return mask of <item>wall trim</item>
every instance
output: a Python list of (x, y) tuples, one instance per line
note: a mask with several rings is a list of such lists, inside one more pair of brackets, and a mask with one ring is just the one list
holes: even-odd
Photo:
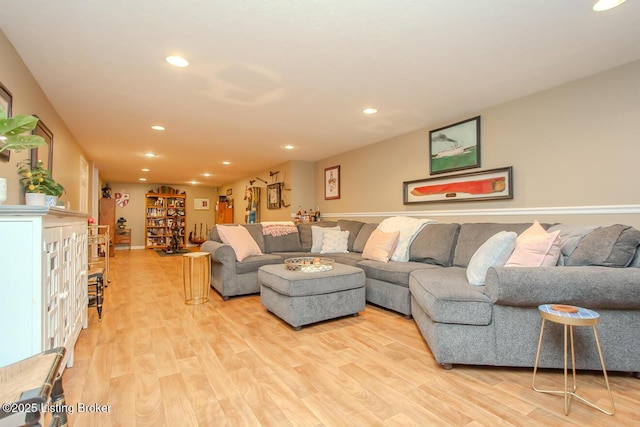
[(445, 210), (402, 211), (392, 212), (355, 212), (333, 213), (322, 213), (322, 218), (374, 217), (389, 217), (398, 216), (421, 217), (444, 217), (467, 216), (493, 216), (550, 215), (610, 215), (633, 214), (640, 214), (640, 205), (604, 205), (602, 206), (581, 206), (559, 207), (515, 208), (489, 209), (467, 209)]

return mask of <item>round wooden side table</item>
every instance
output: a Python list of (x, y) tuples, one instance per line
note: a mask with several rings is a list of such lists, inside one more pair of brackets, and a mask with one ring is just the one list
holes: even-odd
[[(568, 415), (571, 396), (574, 397), (591, 407), (596, 409), (608, 415), (614, 415), (615, 408), (599, 340), (596, 329), (596, 326), (599, 321), (600, 317), (598, 313), (592, 310), (580, 307), (556, 304), (545, 304), (538, 307), (539, 313), (542, 318), (542, 322), (539, 340), (534, 367), (532, 382), (532, 389), (538, 392), (564, 395), (564, 409), (565, 415)], [(593, 331), (611, 406), (611, 410), (606, 410), (585, 399), (577, 394), (576, 371), (573, 328), (575, 326), (591, 326)], [(539, 389), (535, 386), (535, 382), (539, 359), (545, 324), (547, 320), (556, 323), (564, 325), (564, 390), (547, 390)], [(571, 349), (573, 386), (568, 390), (568, 369), (567, 365), (568, 359), (568, 330), (569, 330)]]
[(207, 252), (189, 252), (184, 254), (182, 259), (183, 281), (185, 297), (185, 304), (191, 305), (204, 303), (208, 301), (210, 285), (210, 254)]

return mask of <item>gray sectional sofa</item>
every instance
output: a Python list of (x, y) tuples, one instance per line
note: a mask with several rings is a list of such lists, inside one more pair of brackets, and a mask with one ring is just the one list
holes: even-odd
[[(545, 267), (492, 267), (487, 270), (485, 286), (475, 286), (468, 283), (466, 271), (473, 254), (492, 236), (501, 230), (521, 234), (531, 223), (504, 223), (428, 224), (412, 240), (408, 262), (391, 261), (383, 262), (362, 258), (362, 252), (367, 240), (378, 224), (339, 220), (297, 225), (297, 233), (275, 237), (263, 234), (261, 224), (244, 224), (263, 254), (237, 261), (233, 247), (222, 242), (214, 226), (201, 250), (211, 253), (211, 285), (225, 300), (233, 296), (259, 293), (258, 270), (262, 265), (281, 264), (285, 258), (320, 255), (310, 252), (312, 245), (312, 226), (335, 227), (349, 231), (348, 253), (322, 254), (340, 263), (358, 267), (366, 273), (366, 302), (392, 310), (414, 320), (438, 363), (449, 369), (454, 364), (533, 367), (541, 323), (537, 308), (540, 304), (553, 303), (571, 304), (595, 309), (602, 318), (597, 328), (607, 367), (609, 371), (640, 372), (640, 265), (639, 256), (640, 230), (619, 225), (588, 229), (579, 239), (572, 235), (572, 252), (561, 255), (561, 266)], [(547, 323), (539, 367), (559, 368), (563, 366), (561, 325)], [(577, 365), (579, 369), (601, 369), (591, 328), (575, 327)]]

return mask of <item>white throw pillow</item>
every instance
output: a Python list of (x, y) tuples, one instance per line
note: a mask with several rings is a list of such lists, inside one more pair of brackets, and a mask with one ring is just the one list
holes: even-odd
[(388, 262), (397, 245), (400, 233), (399, 231), (388, 233), (375, 229), (371, 234), (365, 245), (362, 255), (363, 259), (369, 259), (384, 262)]
[(517, 233), (513, 232), (501, 231), (491, 237), (477, 249), (471, 258), (467, 267), (466, 273), (469, 284), (480, 286), (485, 285), (486, 273), (490, 267), (503, 266), (510, 256), (514, 249), (517, 237)]
[(349, 231), (329, 230), (324, 232), (323, 244), (320, 252), (321, 254), (332, 253), (348, 253), (348, 243)]
[(340, 230), (340, 226), (330, 227), (311, 226), (312, 236), (312, 242), (311, 253), (318, 253), (322, 250), (324, 232), (327, 230)]
[(241, 261), (250, 255), (261, 255), (263, 254), (256, 242), (245, 227), (241, 226), (232, 226), (216, 225), (218, 233), (223, 243), (229, 244), (233, 249), (236, 255), (236, 260)]
[(423, 219), (408, 217), (392, 217), (384, 219), (377, 228), (384, 232), (392, 232), (399, 231), (399, 238), (395, 249), (390, 259), (394, 261), (408, 262), (410, 258), (409, 253), (411, 244), (419, 232), (426, 226), (435, 221), (428, 219)]

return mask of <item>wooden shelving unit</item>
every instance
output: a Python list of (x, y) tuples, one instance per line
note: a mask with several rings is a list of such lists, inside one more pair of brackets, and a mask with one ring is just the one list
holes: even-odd
[(185, 231), (186, 225), (186, 212), (185, 208), (186, 194), (174, 194), (146, 193), (145, 216), (145, 248), (160, 249), (166, 248), (171, 245), (174, 237), (178, 239), (178, 246), (182, 248), (186, 247)]

